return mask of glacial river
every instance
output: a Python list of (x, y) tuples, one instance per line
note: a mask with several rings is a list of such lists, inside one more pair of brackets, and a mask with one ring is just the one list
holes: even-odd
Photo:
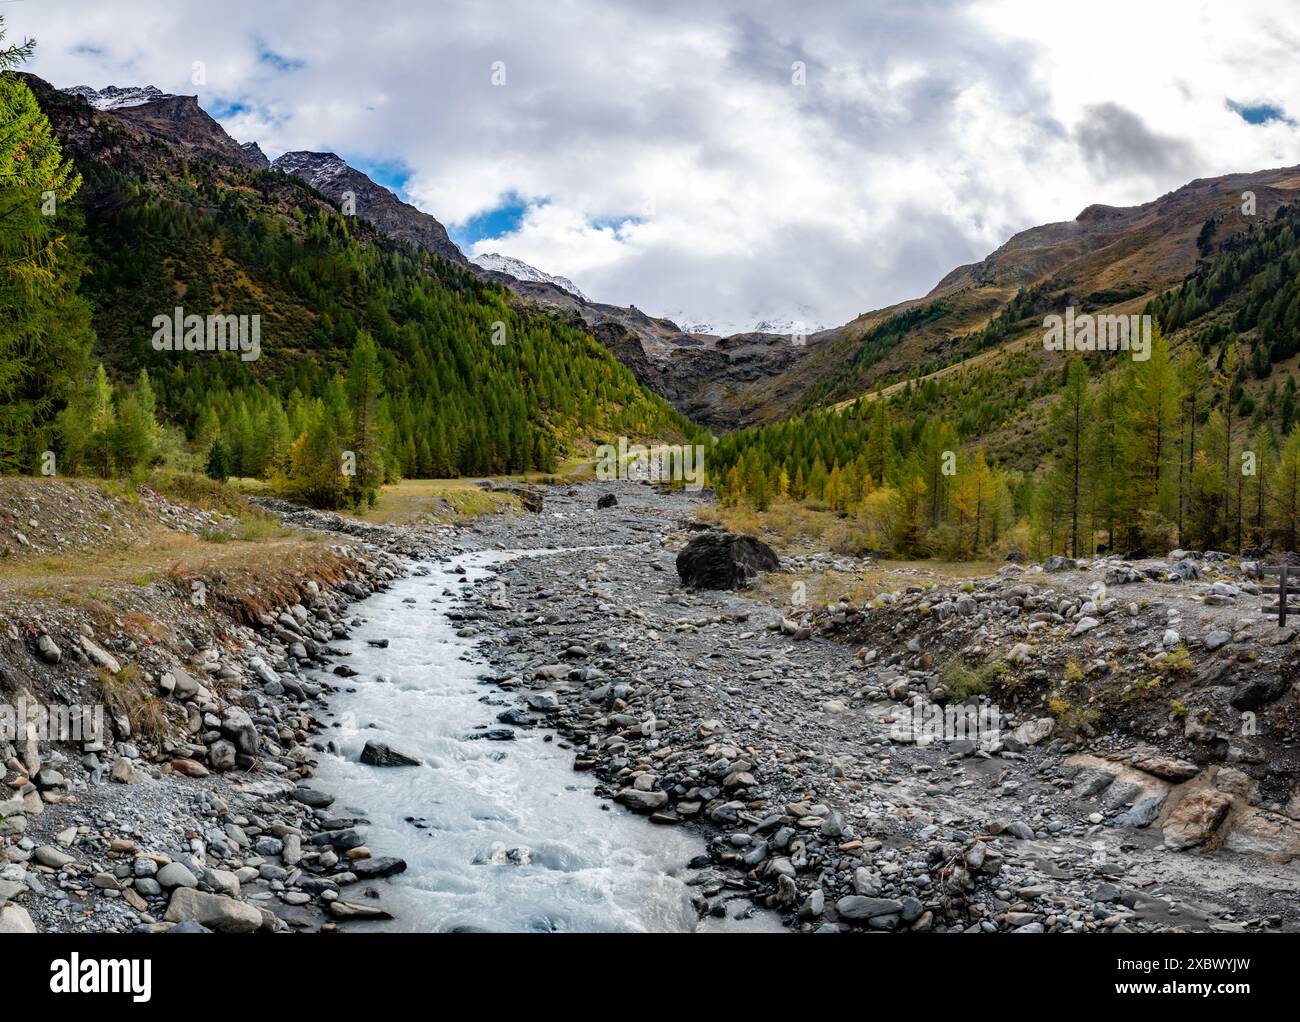
[[(489, 670), (470, 639), (458, 637), (445, 612), (459, 606), (461, 585), (491, 573), (492, 565), (523, 553), (494, 551), (460, 556), (429, 566), (430, 575), (413, 575), (352, 608), (350, 615), (366, 619), (339, 648), (352, 652), (343, 662), (360, 673), (352, 679), (330, 679), (349, 688), (331, 699), (338, 727), (329, 732), (340, 754), (325, 757), (312, 785), (337, 796), (333, 812), (367, 817), (366, 842), (376, 855), (398, 856), (408, 863), (406, 872), (379, 883), (382, 904), (397, 917), (392, 922), (348, 925), (353, 928), (411, 931), (616, 931), (771, 930), (781, 928), (767, 912), (745, 919), (696, 921), (685, 864), (704, 847), (684, 831), (653, 824), (591, 794), (591, 779), (572, 770), (572, 752), (545, 741), (543, 729), (518, 729), (514, 741), (473, 740), (477, 728), (498, 726), (496, 716), (514, 697), (479, 679)], [(359, 763), (361, 748), (371, 738), (424, 761), (419, 767), (377, 768)], [(369, 639), (388, 639), (387, 649), (369, 646)]]

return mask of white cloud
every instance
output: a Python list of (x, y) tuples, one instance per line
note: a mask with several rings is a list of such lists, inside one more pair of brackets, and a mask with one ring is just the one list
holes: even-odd
[[(256, 140), (270, 156), (292, 149), (325, 149), (411, 169), (407, 191), (416, 204), (454, 226), (517, 196), (532, 204), (516, 231), (475, 244), (474, 251), (502, 251), (564, 276), (598, 299), (739, 327), (760, 318), (814, 318), (830, 324), (926, 291), (955, 264), (983, 257), (1017, 229), (1073, 216), (1088, 204), (1144, 202), (1195, 177), (1300, 163), (1300, 130), (1279, 121), (1252, 127), (1226, 102), (1285, 104), (1300, 93), (1296, 32), (1256, 0), (1231, 5), (1096, 0), (1085, 9), (1025, 0), (983, 3), (821, 3), (810, 9), (771, 0), (718, 2), (572, 0), (559, 4), (450, 2), (433, 9), (406, 2), (322, 2), (309, 8), (282, 0), (227, 0), (222, 5), (136, 0), (131, 18), (92, 0), (52, 0), (6, 7), (11, 30), (40, 39), (32, 70), (59, 85), (149, 84), (247, 108), (224, 122), (239, 140)], [(194, 60), (207, 63), (207, 86), (189, 84)], [(806, 63), (807, 86), (791, 85), (791, 63)], [(505, 61), (507, 85), (491, 85), (492, 62)]]

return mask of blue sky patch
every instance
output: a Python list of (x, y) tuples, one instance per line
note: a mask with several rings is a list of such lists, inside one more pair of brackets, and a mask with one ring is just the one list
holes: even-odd
[(1228, 108), (1239, 115), (1246, 122), (1253, 125), (1260, 125), (1273, 121), (1278, 121), (1294, 126), (1294, 120), (1286, 115), (1283, 109), (1271, 103), (1243, 104), (1230, 99), (1226, 101)]
[(215, 119), (221, 121), (238, 115), (247, 111), (252, 108), (241, 102), (217, 98), (210, 101), (205, 108), (207, 113)]
[(612, 230), (617, 236), (626, 226), (635, 226), (645, 222), (642, 217), (635, 215), (626, 215), (624, 216), (592, 219), (591, 226), (597, 230)]
[(494, 238), (518, 229), (530, 204), (515, 194), (510, 194), (502, 204), (491, 210), (473, 217), (454, 228), (448, 225), (448, 231), (451, 238), (461, 249), (467, 252), (471, 249), (474, 243), (484, 238)]
[(345, 152), (338, 152), (339, 156), (352, 167), (364, 173), (374, 181), (392, 191), (404, 201), (411, 202), (405, 189), (412, 174), (410, 168), (400, 161), (371, 160), (361, 156), (350, 155)]
[(298, 70), (305, 66), (306, 62), (302, 60), (288, 57), (273, 50), (263, 45), (258, 51), (258, 60), (281, 72), (288, 72)]

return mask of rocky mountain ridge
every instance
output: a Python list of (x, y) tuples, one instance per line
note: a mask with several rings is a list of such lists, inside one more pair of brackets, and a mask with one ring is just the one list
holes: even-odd
[(352, 167), (334, 153), (298, 151), (283, 154), (271, 163), (271, 167), (302, 179), (322, 194), (370, 222), (392, 238), (410, 243), (458, 265), (468, 265), (464, 255), (451, 240), (444, 226), (432, 216), (403, 201), (393, 192)]
[(142, 104), (165, 98), (177, 98), (173, 95), (164, 93), (155, 86), (130, 87), (107, 86), (102, 89), (97, 90), (89, 86), (77, 86), (64, 90), (69, 94), (82, 97), (93, 107), (98, 110), (113, 110)]
[[(555, 278), (524, 263), (485, 265), (467, 260), (436, 218), (414, 207), (332, 152), (294, 151), (269, 162), (256, 142), (239, 143), (199, 106), (196, 96), (169, 96), (153, 87), (93, 89), (82, 85), (62, 92), (86, 101), (89, 117), (114, 119), (150, 136), (172, 142), (194, 157), (214, 159), (254, 169), (278, 169), (302, 180), (340, 206), (350, 195), (355, 213), (389, 236), (410, 243), (505, 286), (525, 304), (559, 312), (590, 332), (636, 374), (638, 382), (667, 398), (688, 415), (705, 424), (725, 429), (742, 423), (726, 397), (734, 389), (782, 373), (805, 350), (789, 338), (772, 334), (745, 334), (736, 339), (691, 335), (670, 319), (650, 315), (634, 307), (621, 307), (592, 301), (564, 278)], [(40, 95), (54, 88), (31, 75)]]

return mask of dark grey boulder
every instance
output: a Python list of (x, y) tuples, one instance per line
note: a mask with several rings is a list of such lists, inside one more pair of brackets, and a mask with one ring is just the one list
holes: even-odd
[(380, 742), (371, 740), (366, 742), (360, 756), (360, 761), (365, 764), (377, 767), (393, 767), (418, 766), (422, 764), (421, 760), (398, 751)]
[(515, 734), (510, 728), (502, 727), (492, 727), (466, 735), (466, 740), (511, 741), (515, 739)]
[(334, 801), (334, 797), (307, 787), (298, 787), (293, 790), (291, 797), (296, 801), (313, 808), (328, 808)]
[(1230, 696), (1230, 704), (1236, 709), (1254, 711), (1281, 697), (1290, 688), (1290, 683), (1280, 675), (1272, 677), (1253, 677), (1238, 684)]
[(698, 589), (733, 589), (744, 588), (752, 578), (763, 572), (777, 571), (780, 567), (779, 559), (771, 547), (755, 537), (724, 532), (708, 532), (694, 538), (677, 554), (676, 567), (683, 584)]
[(380, 857), (368, 859), (356, 860), (350, 864), (349, 869), (360, 879), (375, 879), (387, 877), (403, 872), (407, 869), (407, 864), (404, 860), (394, 857)]

